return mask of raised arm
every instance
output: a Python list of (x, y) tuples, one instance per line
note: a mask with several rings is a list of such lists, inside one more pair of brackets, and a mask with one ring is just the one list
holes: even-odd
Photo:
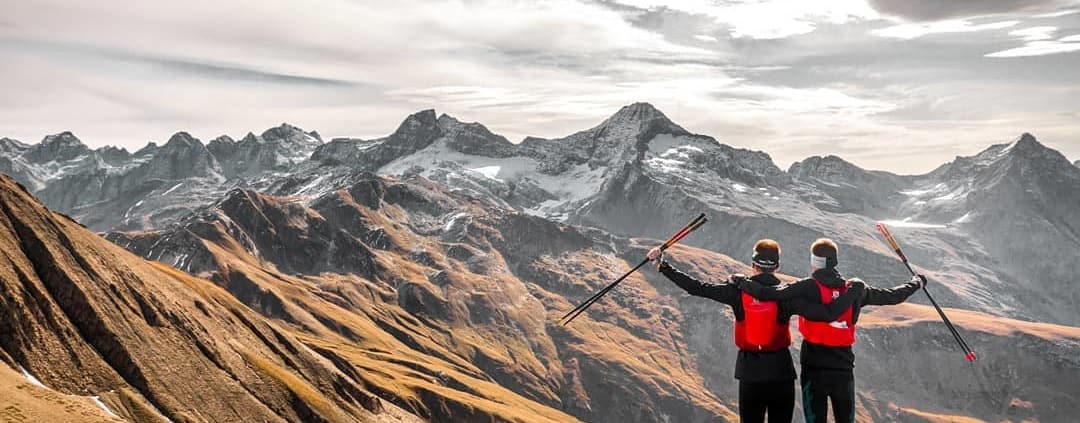
[(671, 266), (667, 261), (661, 260), (658, 269), (662, 274), (681, 288), (691, 295), (709, 298), (732, 306), (738, 300), (739, 290), (735, 284), (727, 283), (715, 284), (703, 282), (687, 275)]
[(829, 322), (834, 321), (840, 317), (848, 308), (854, 305), (864, 297), (866, 290), (866, 285), (860, 281), (853, 281), (847, 290), (828, 305), (823, 304), (819, 301), (814, 301), (799, 297), (784, 301), (781, 304), (787, 314), (793, 315), (798, 314), (810, 320)]
[(912, 280), (904, 284), (888, 289), (866, 286), (866, 290), (862, 305), (892, 305), (899, 304), (903, 302), (925, 285), (926, 280), (924, 276), (919, 275), (912, 278)]

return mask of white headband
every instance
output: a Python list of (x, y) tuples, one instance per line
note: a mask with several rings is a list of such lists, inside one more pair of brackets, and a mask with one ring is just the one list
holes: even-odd
[(811, 253), (810, 258), (810, 264), (812, 268), (819, 269), (825, 269), (827, 266), (827, 258), (817, 256)]

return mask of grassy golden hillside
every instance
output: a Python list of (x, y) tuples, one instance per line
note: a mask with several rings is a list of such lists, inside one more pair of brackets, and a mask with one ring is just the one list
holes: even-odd
[(31, 383), (21, 374), (6, 366), (0, 366), (0, 417), (0, 422), (60, 422), (83, 423), (114, 423), (124, 421), (96, 405), (91, 398), (64, 394)]
[[(108, 242), (65, 217), (51, 213), (7, 177), (0, 177), (0, 295), (0, 345), (4, 353), (0, 357), (10, 369), (21, 365), (55, 391), (54, 395), (99, 396), (119, 415), (135, 421), (155, 421), (158, 413), (180, 422), (221, 421), (330, 421), (339, 422), (396, 421), (386, 409), (393, 408), (365, 389), (361, 382), (343, 373), (278, 326), (248, 308), (222, 288), (159, 263), (148, 262)], [(5, 397), (0, 405), (17, 407), (15, 396)]]

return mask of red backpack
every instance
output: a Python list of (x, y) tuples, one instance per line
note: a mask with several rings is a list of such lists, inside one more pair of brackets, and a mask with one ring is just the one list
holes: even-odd
[[(799, 330), (806, 341), (815, 344), (833, 347), (851, 347), (855, 341), (855, 325), (853, 319), (853, 307), (849, 307), (838, 319), (832, 322), (819, 322), (806, 319), (800, 316), (799, 323)], [(822, 304), (828, 305), (848, 289), (850, 282), (839, 288), (830, 288), (819, 281), (815, 280), (819, 289)]]
[(735, 321), (735, 343), (740, 350), (770, 352), (787, 348), (791, 342), (789, 329), (786, 322), (782, 323), (777, 320), (779, 312), (777, 301), (765, 301), (759, 300), (745, 292), (741, 292), (741, 299), (744, 317), (742, 321)]

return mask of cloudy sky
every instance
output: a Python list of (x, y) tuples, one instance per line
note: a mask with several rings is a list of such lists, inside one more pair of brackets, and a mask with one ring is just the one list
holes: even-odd
[(111, 1), (107, 2), (0, 0), (0, 135), (35, 143), (48, 134), (70, 129), (91, 146), (110, 144), (135, 148), (183, 129), (205, 140), (221, 134), (239, 136), (287, 121), (325, 136), (377, 137), (390, 133), (407, 114), (427, 108), (485, 125), (515, 142), (526, 136), (558, 137), (593, 126), (623, 105), (638, 101), (649, 101), (690, 131), (711, 135), (728, 144), (768, 151), (782, 167), (809, 155), (837, 154), (865, 167), (909, 173), (926, 171), (958, 155), (971, 155), (991, 143), (1010, 141), (1026, 130), (1073, 160), (1080, 159), (1080, 2), (1073, 0), (678, 0), (424, 1), (402, 0), (263, 0)]

